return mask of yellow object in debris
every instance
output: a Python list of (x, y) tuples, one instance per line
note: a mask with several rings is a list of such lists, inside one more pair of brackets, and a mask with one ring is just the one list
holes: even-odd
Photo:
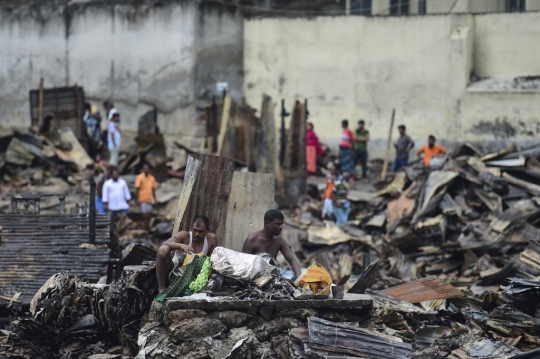
[(303, 288), (308, 288), (312, 291), (314, 295), (330, 295), (332, 281), (331, 276), (323, 266), (317, 263), (313, 263), (295, 281), (295, 286)]

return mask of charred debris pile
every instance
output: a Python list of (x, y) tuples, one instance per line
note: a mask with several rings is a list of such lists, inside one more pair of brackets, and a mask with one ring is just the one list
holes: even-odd
[(11, 324), (11, 332), (2, 331), (4, 336), (0, 336), (0, 358), (113, 358), (132, 357), (138, 352), (137, 337), (144, 317), (148, 310), (158, 288), (153, 267), (137, 266), (125, 268), (122, 279), (111, 285), (85, 283), (81, 278), (73, 278), (63, 273), (53, 275), (36, 294), (31, 304), (32, 318), (17, 320)]
[(334, 283), (346, 285), (349, 293), (366, 293), (373, 297), (378, 330), (413, 344), (417, 358), (447, 357), (452, 358), (492, 357), (505, 358), (536, 349), (540, 344), (538, 340), (538, 296), (540, 289), (540, 246), (537, 241), (540, 236), (540, 169), (539, 165), (540, 145), (535, 145), (518, 151), (514, 145), (494, 152), (485, 151), (479, 146), (465, 144), (450, 158), (438, 158), (436, 166), (424, 169), (420, 163), (411, 165), (387, 182), (379, 184), (375, 194), (350, 191), (349, 199), (352, 205), (351, 221), (338, 227), (333, 222), (321, 221), (321, 186), (317, 189), (311, 186), (308, 199), (287, 217), (283, 234), (294, 248), (298, 257), (306, 263), (314, 259), (329, 270)]

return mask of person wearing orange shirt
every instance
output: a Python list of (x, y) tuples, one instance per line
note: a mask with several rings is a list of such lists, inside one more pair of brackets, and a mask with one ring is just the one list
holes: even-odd
[(444, 154), (446, 154), (446, 150), (442, 147), (436, 144), (436, 140), (434, 136), (430, 135), (428, 139), (428, 145), (423, 146), (418, 152), (418, 154), (419, 158), (422, 153), (424, 154), (424, 166), (428, 168), (430, 161), (432, 157)]
[(135, 186), (137, 190), (137, 198), (141, 213), (151, 213), (153, 210), (153, 205), (155, 201), (155, 191), (157, 187), (156, 181), (154, 177), (150, 172), (150, 168), (148, 164), (144, 164), (142, 169), (142, 173), (138, 175), (136, 179)]

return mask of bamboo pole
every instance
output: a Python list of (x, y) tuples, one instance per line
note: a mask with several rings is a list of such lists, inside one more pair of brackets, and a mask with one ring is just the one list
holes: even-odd
[(386, 179), (387, 169), (389, 161), (390, 151), (391, 147), (392, 135), (395, 117), (395, 109), (393, 109), (392, 114), (391, 121), (388, 138), (387, 148), (386, 152), (382, 171), (381, 176), (381, 181), (383, 181)]
[(41, 120), (42, 120), (43, 116), (43, 100), (44, 84), (44, 80), (42, 77), (40, 80), (39, 90), (38, 101), (38, 125)]

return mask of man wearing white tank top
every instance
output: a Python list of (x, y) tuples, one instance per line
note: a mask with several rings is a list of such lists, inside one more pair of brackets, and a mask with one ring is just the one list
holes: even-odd
[[(197, 215), (194, 219), (191, 232), (184, 231), (180, 231), (163, 243), (158, 250), (156, 258), (156, 269), (159, 291), (166, 289), (167, 285), (166, 281), (169, 274), (173, 267), (173, 262), (179, 258), (182, 254), (190, 252), (195, 253), (202, 253), (209, 257), (217, 245), (218, 240), (216, 235), (208, 232), (209, 228), (209, 220), (206, 216)], [(174, 253), (174, 258), (170, 255)]]

